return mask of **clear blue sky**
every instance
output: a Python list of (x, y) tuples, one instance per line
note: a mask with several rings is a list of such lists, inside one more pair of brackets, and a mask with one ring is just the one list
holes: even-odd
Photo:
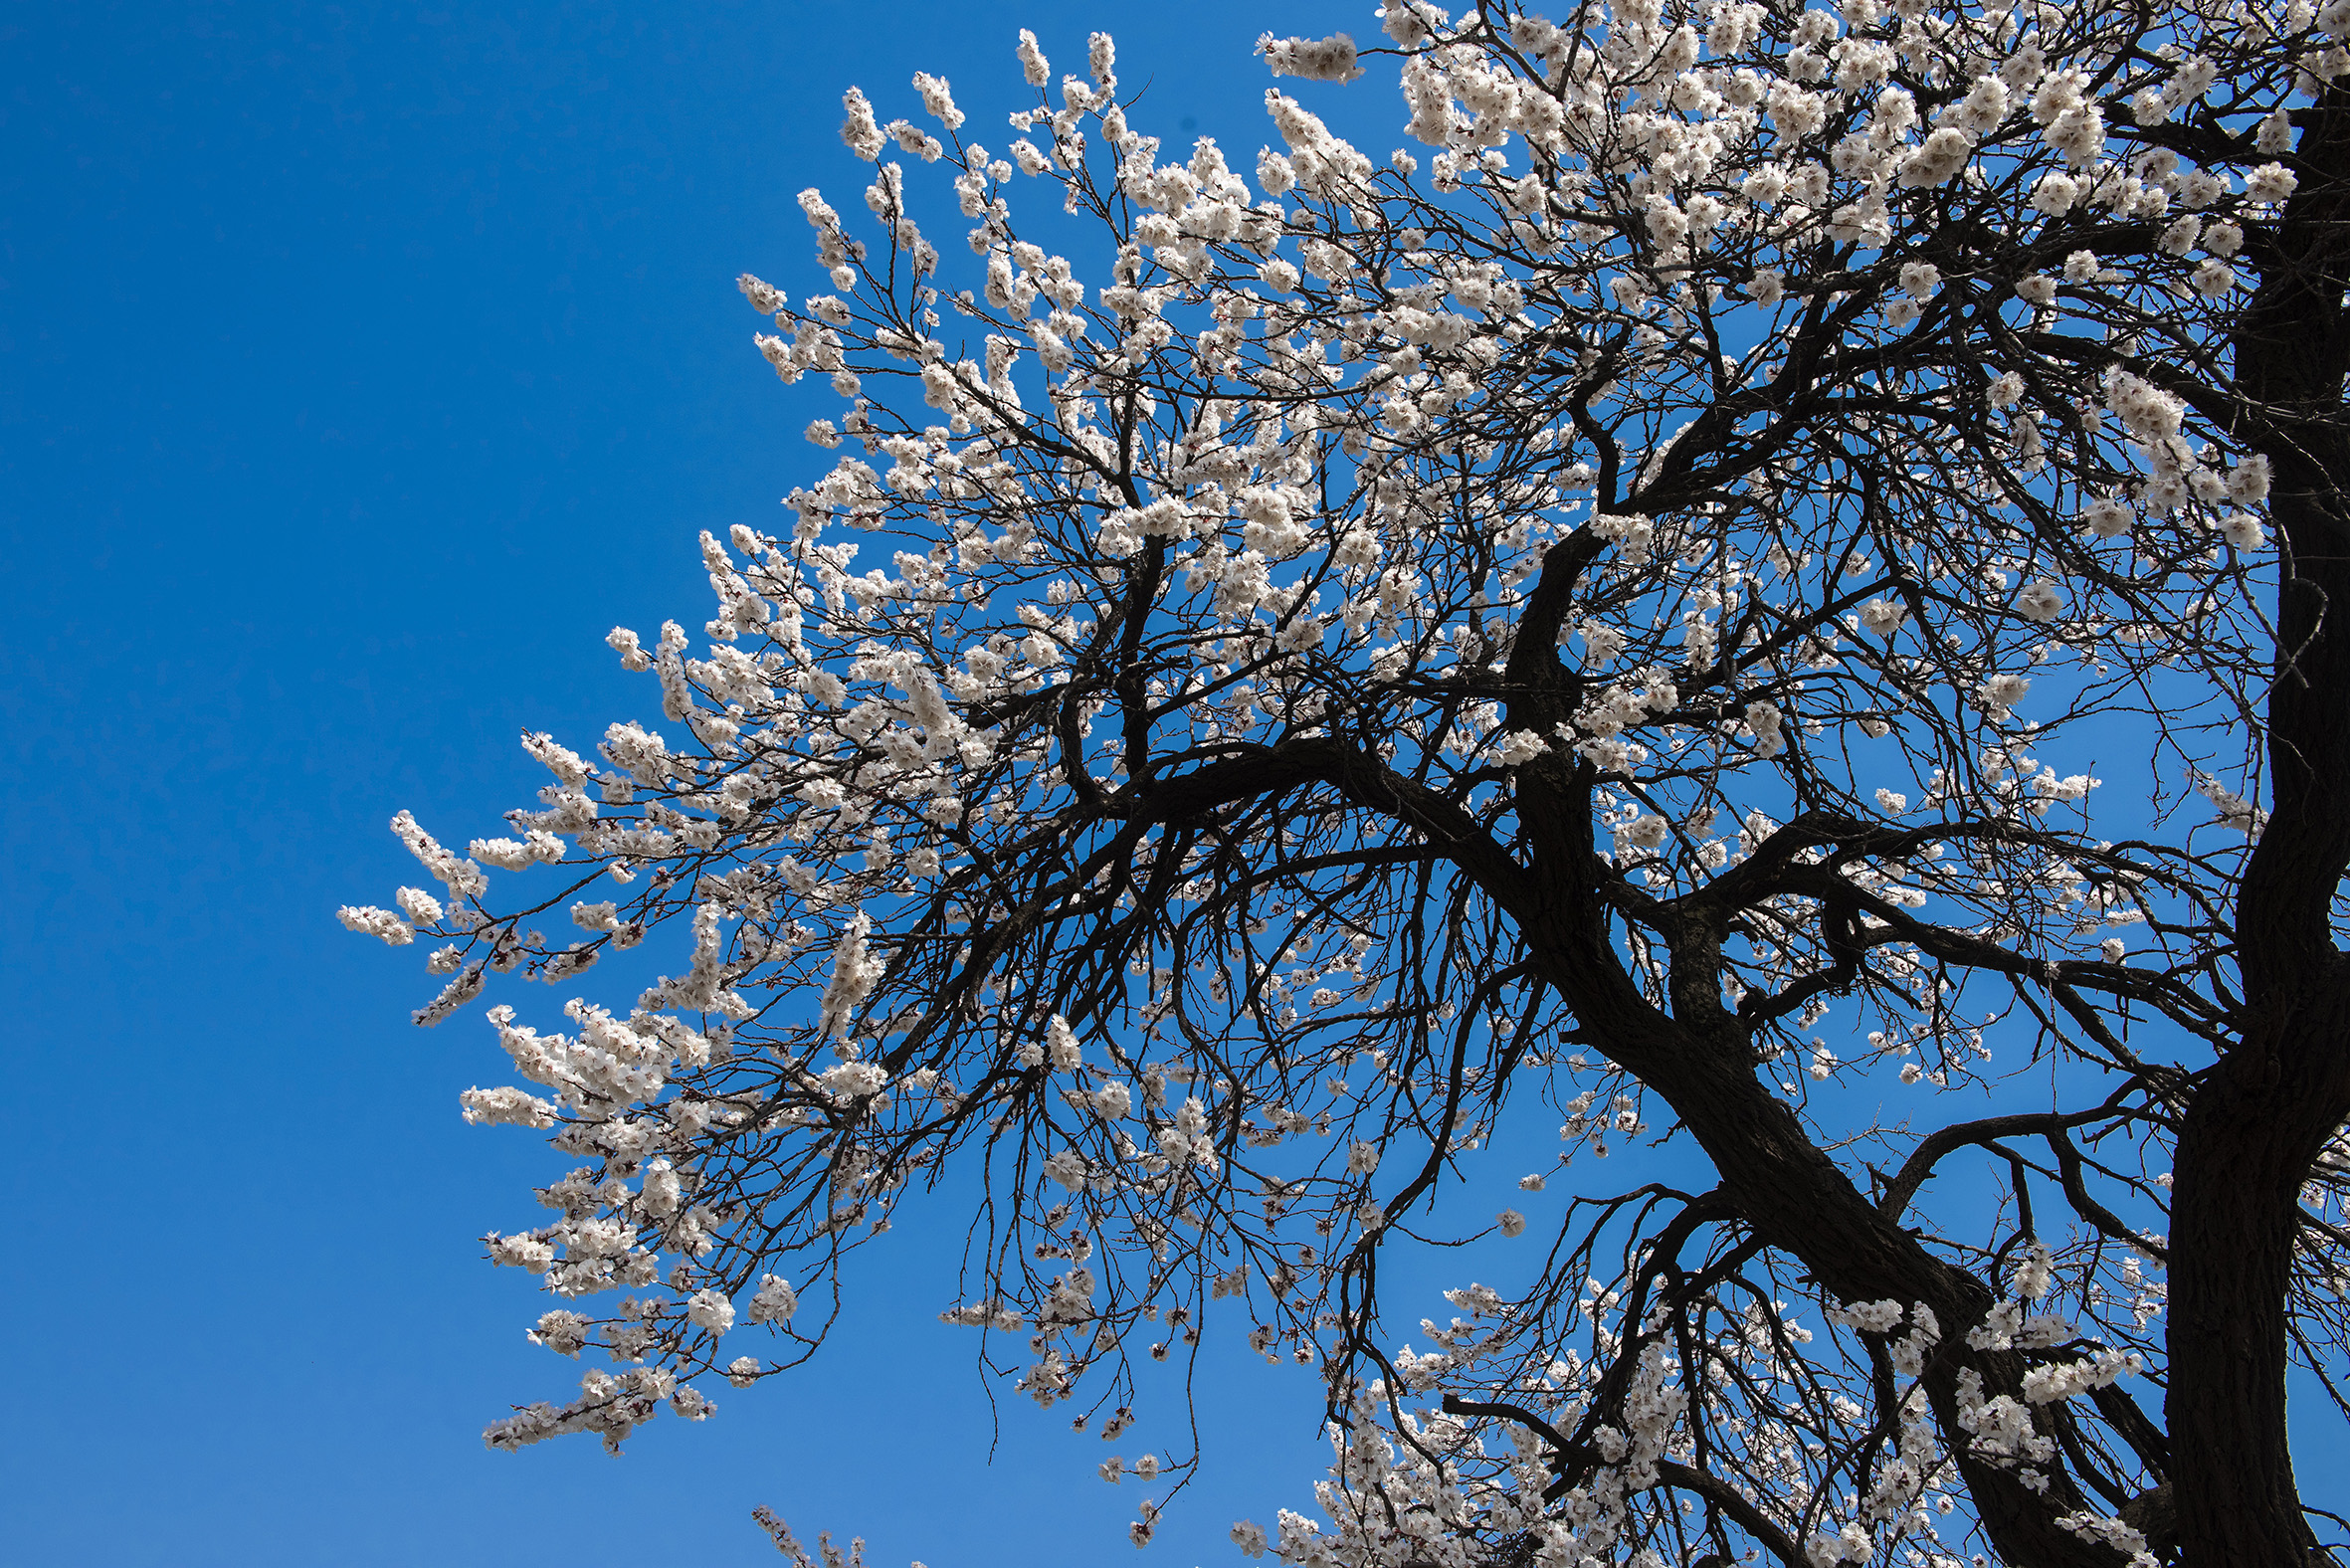
[[(0, 1433), (0, 1560), (112, 1567), (747, 1563), (775, 1561), (745, 1515), (767, 1502), (802, 1530), (867, 1534), (875, 1568), (1044, 1568), (1120, 1559), (1137, 1491), (1090, 1478), (1104, 1446), (1008, 1397), (994, 1427), (966, 1334), (938, 1326), (957, 1230), (910, 1214), (891, 1247), (869, 1250), (864, 1309), (795, 1384), (725, 1397), (713, 1424), (654, 1423), (614, 1462), (582, 1440), (491, 1456), (477, 1436), (505, 1400), (559, 1397), (574, 1369), (521, 1340), (539, 1304), (519, 1275), (488, 1270), (473, 1237), (527, 1221), (526, 1185), (559, 1168), (527, 1133), (464, 1128), (456, 1091), (502, 1078), (489, 1032), (471, 1020), (420, 1033), (405, 1023), (427, 988), (417, 963), (340, 931), (330, 912), (415, 878), (383, 824), (401, 806), (461, 842), (544, 780), (512, 745), (524, 727), (587, 741), (646, 700), (600, 644), (606, 629), (704, 614), (695, 532), (775, 519), (777, 497), (815, 469), (796, 433), (811, 413), (752, 352), (737, 272), (803, 286), (809, 245), (793, 194), (816, 182), (853, 201), (862, 180), (833, 135), (846, 84), (897, 98), (917, 68), (947, 74), (981, 125), (1016, 85), (1012, 38), (1026, 24), (1071, 68), (1090, 27), (1116, 30), (1126, 86), (1151, 85), (1141, 122), (1171, 139), (1217, 133), (1241, 162), (1266, 138), (1258, 32), (1372, 31), (1369, 5), (1206, 0), (1128, 15), (1084, 5), (226, 6), (18, 6), (0, 42), (0, 990), (9, 1022), (12, 1246), (4, 1284), (14, 1410)], [(1209, 1469), (1138, 1563), (1229, 1562), (1228, 1523), (1306, 1503), (1322, 1463), (1308, 1378), (1264, 1381), (1246, 1357), (1205, 1368)], [(1384, 134), (1401, 107), (1367, 82), (1341, 113)]]

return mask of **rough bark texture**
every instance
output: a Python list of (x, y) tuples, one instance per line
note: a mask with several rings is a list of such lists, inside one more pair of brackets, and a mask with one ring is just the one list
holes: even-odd
[(2255, 261), (2261, 280), (2236, 341), (2238, 383), (2260, 406), (2265, 428), (2254, 439), (2274, 465), (2271, 504), (2286, 574), (2277, 611), (2281, 648), (2268, 711), (2272, 815), (2238, 897), (2237, 930), (2245, 989), (2245, 1033), (2198, 1087), (2178, 1144), (2173, 1217), (2169, 1415), (2180, 1547), (2187, 1565), (2308, 1563), (2315, 1545), (2300, 1509), (2285, 1427), (2286, 1289), (2298, 1222), (2298, 1196), (2314, 1158), (2350, 1111), (2350, 967), (2331, 936), (2330, 907), (2350, 859), (2350, 536), (2340, 488), (2350, 467), (2341, 397), (2350, 355), (2342, 308), (2350, 220), (2350, 103), (2337, 89), (2303, 116), (2299, 189)]

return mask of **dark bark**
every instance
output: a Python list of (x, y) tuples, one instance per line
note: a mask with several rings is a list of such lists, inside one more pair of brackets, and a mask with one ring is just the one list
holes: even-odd
[(2118, 1514), (2122, 1521), (2140, 1532), (2147, 1542), (2149, 1550), (2159, 1559), (2167, 1562), (2174, 1559), (2177, 1551), (2177, 1511), (2172, 1487), (2166, 1482), (2147, 1490), (2123, 1505)]
[[(1548, 826), (1536, 832), (1535, 888), (1518, 895), (1536, 908), (1523, 928), (1552, 982), (1568, 997), (1588, 1036), (1667, 1102), (1712, 1161), (1731, 1207), (1768, 1244), (1800, 1260), (1829, 1291), (1847, 1301), (1890, 1298), (1931, 1306), (1943, 1330), (1944, 1348), (1927, 1372), (1928, 1396), (1945, 1443), (1957, 1459), (1989, 1539), (2006, 1561), (2044, 1568), (2112, 1568), (2118, 1557), (2058, 1526), (2057, 1518), (2084, 1505), (2062, 1469), (2049, 1465), (2047, 1491), (2034, 1490), (2014, 1471), (1974, 1461), (1957, 1418), (1957, 1374), (1971, 1365), (1991, 1393), (2018, 1391), (2025, 1365), (2017, 1354), (1970, 1352), (1962, 1336), (1994, 1304), (1990, 1291), (1973, 1276), (1936, 1259), (1892, 1217), (1879, 1211), (1807, 1133), (1791, 1107), (1768, 1090), (1755, 1074), (1746, 1030), (1720, 1005), (1717, 980), (1722, 928), (1691, 928), (1675, 961), (1675, 1012), (1669, 1016), (1643, 997), (1615, 956), (1590, 891), (1590, 813), (1561, 798), (1520, 800), (1529, 820)], [(1521, 797), (1556, 788), (1528, 780)]]
[(2260, 413), (2256, 442), (2273, 464), (2271, 510), (2283, 563), (2276, 676), (2268, 706), (2271, 817), (2239, 892), (2236, 928), (2246, 995), (2243, 1036), (2207, 1076), (2187, 1112), (2176, 1156), (2168, 1410), (2178, 1538), (2187, 1565), (2308, 1564), (2316, 1548), (2297, 1495), (2285, 1423), (2286, 1294), (2302, 1187), (2323, 1144), (2350, 1113), (2350, 976), (2332, 935), (2330, 907), (2350, 859), (2350, 531), (2340, 484), (2350, 465), (2342, 414), (2343, 377), (2350, 364), (2342, 303), (2350, 242), (2350, 100), (2337, 89), (2305, 115), (2296, 193), (2255, 261), (2261, 281), (2237, 329), (2236, 376)]
[(1956, 1421), (1958, 1371), (1972, 1365), (1993, 1392), (2012, 1392), (2021, 1385), (2024, 1363), (2016, 1354), (1968, 1352), (1959, 1337), (1993, 1305), (1992, 1293), (1970, 1275), (1935, 1259), (1911, 1236), (1878, 1212), (1805, 1132), (1792, 1109), (1757, 1082), (1750, 1071), (1706, 1075), (1710, 1081), (1677, 1083), (1667, 1096), (1714, 1162), (1745, 1219), (1767, 1240), (1803, 1261), (1832, 1292), (1847, 1301), (1886, 1298), (1929, 1304), (1945, 1331), (1945, 1352), (1927, 1371), (1928, 1395), (1945, 1442), (1957, 1458), (1987, 1534), (2009, 1563), (2110, 1565), (2109, 1553), (2056, 1526), (2056, 1516), (2084, 1505), (2068, 1479), (2052, 1464), (2049, 1490), (2033, 1491), (2016, 1472), (1976, 1462), (1967, 1453), (1968, 1436)]

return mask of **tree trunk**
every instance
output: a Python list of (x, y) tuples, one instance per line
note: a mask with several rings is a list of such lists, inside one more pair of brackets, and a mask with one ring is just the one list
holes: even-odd
[(2173, 1273), (2169, 1322), (2170, 1384), (2167, 1405), (2181, 1545), (2188, 1565), (2308, 1565), (2316, 1541), (2300, 1510), (2285, 1425), (2286, 1291), (2297, 1223), (2298, 1193), (2315, 1156), (2346, 1109), (2343, 1043), (2350, 1038), (2350, 1010), (2339, 982), (2239, 1044), (2197, 1094), (2180, 1139), (2171, 1242)]
[(2169, 1418), (2180, 1544), (2187, 1565), (2308, 1564), (2316, 1544), (2300, 1508), (2285, 1426), (2286, 1298), (2302, 1189), (2312, 1162), (2350, 1111), (2350, 968), (2332, 940), (2331, 905), (2350, 861), (2350, 529), (2341, 488), (2350, 466), (2341, 399), (2350, 356), (2341, 310), (2350, 241), (2350, 98), (2334, 89), (2302, 116), (2299, 189), (2254, 257), (2261, 281), (2237, 329), (2236, 376), (2264, 416), (2254, 440), (2272, 462), (2271, 513), (2280, 535), (2279, 649), (2267, 719), (2271, 819), (2246, 871), (2235, 921), (2246, 1000), (2243, 1036), (2200, 1084), (2179, 1138), (2173, 1204)]

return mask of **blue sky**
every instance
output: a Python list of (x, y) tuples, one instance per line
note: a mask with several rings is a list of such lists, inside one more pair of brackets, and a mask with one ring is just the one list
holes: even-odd
[[(729, 1397), (710, 1426), (656, 1422), (617, 1463), (580, 1440), (496, 1457), (478, 1438), (503, 1401), (558, 1396), (572, 1369), (521, 1340), (539, 1304), (519, 1275), (489, 1271), (473, 1238), (528, 1213), (525, 1185), (557, 1173), (532, 1137), (463, 1127), (456, 1091), (500, 1078), (489, 1032), (471, 1020), (424, 1033), (405, 1022), (429, 986), (416, 963), (340, 931), (330, 912), (415, 877), (383, 825), (402, 806), (462, 842), (544, 779), (512, 743), (525, 727), (584, 742), (647, 700), (601, 645), (606, 629), (704, 613), (695, 532), (774, 523), (777, 497), (817, 469), (797, 430), (820, 407), (780, 386), (752, 349), (737, 272), (803, 285), (808, 247), (796, 191), (863, 184), (833, 135), (846, 84), (899, 97), (915, 69), (949, 74), (976, 121), (1014, 90), (1019, 26), (1073, 67), (1089, 27), (1115, 28), (1126, 86), (1150, 85), (1140, 120), (1173, 140), (1213, 132), (1241, 162), (1266, 138), (1258, 32), (1372, 31), (1368, 5), (1196, 3), (1141, 13), (1062, 6), (50, 6), (0, 30), (0, 993), (10, 1009), (13, 1417), (0, 1432), (0, 1556), (94, 1566), (774, 1562), (746, 1514), (766, 1502), (803, 1532), (865, 1533), (875, 1565), (1047, 1568), (1121, 1556), (1137, 1490), (1091, 1479), (1104, 1447), (1010, 1397), (992, 1413), (966, 1335), (934, 1322), (952, 1288), (953, 1217), (911, 1214), (868, 1259), (868, 1293), (825, 1356), (789, 1386)], [(1203, 1369), (1209, 1467), (1141, 1562), (1229, 1561), (1228, 1523), (1306, 1503), (1321, 1463), (1308, 1377), (1265, 1378), (1245, 1355)], [(1369, 82), (1342, 110), (1383, 131), (1402, 111)]]

